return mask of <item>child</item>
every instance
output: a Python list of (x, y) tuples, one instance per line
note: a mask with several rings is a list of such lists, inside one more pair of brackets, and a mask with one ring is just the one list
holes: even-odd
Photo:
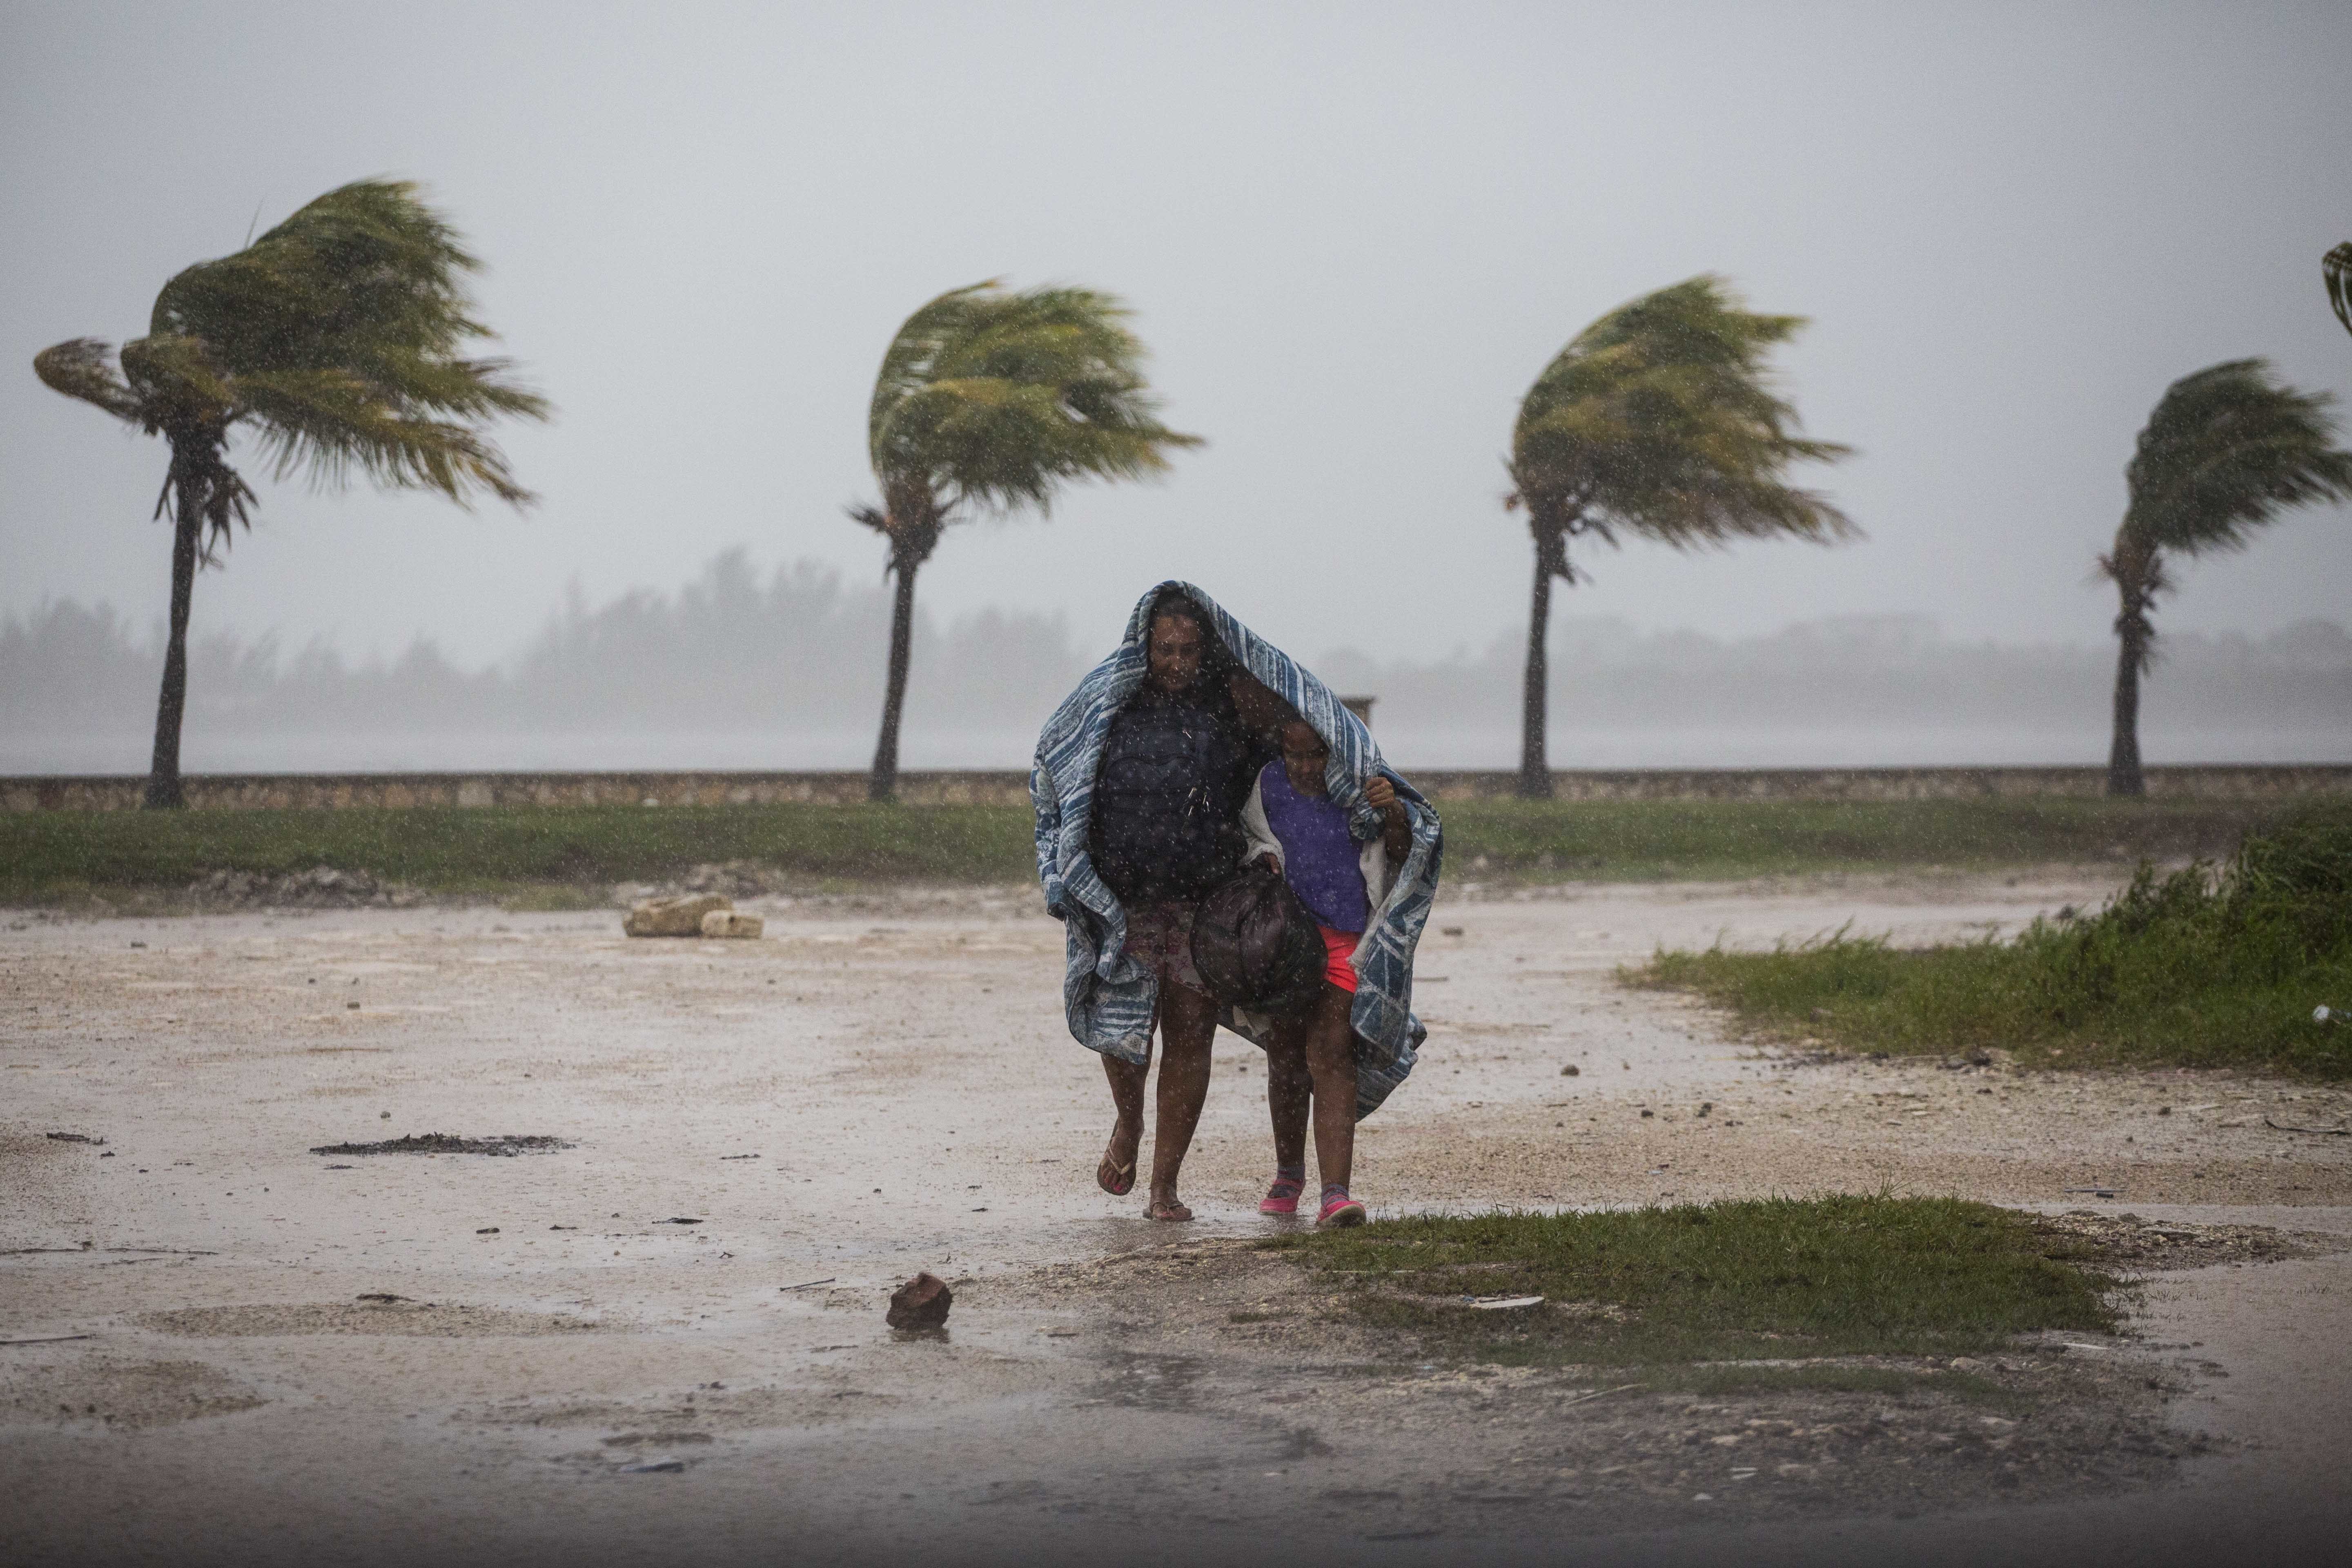
[(1402, 863), (1411, 847), (1410, 819), (1388, 779), (1376, 776), (1364, 786), (1364, 799), (1384, 814), (1383, 831), (1367, 844), (1353, 838), (1348, 812), (1328, 798), (1326, 777), (1328, 747), (1310, 725), (1294, 718), (1280, 728), (1281, 757), (1263, 768), (1242, 815), (1254, 857), (1279, 870), (1320, 926), (1328, 960), (1324, 984), (1310, 1005), (1278, 1021), (1267, 1044), (1269, 1107), (1276, 1145), (1277, 1173), (1259, 1210), (1269, 1215), (1294, 1215), (1305, 1185), (1305, 1142), (1310, 1105), (1322, 1190), (1317, 1224), (1329, 1227), (1363, 1224), (1364, 1205), (1349, 1196), (1357, 1085), (1350, 1011), (1358, 982), (1350, 959), (1370, 921), (1374, 890), (1385, 894), (1389, 866)]

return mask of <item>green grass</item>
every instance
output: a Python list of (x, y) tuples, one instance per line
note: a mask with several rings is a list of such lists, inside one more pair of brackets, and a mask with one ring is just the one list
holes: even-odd
[[(368, 872), (439, 893), (484, 893), (562, 903), (567, 889), (621, 880), (660, 880), (703, 861), (753, 859), (809, 881), (1019, 882), (1034, 876), (1029, 812), (1015, 806), (781, 805), (698, 807), (526, 807), (11, 814), (0, 816), (0, 901), (45, 902), (136, 889), (173, 891), (216, 868), (279, 874), (322, 865)], [(1454, 803), (1444, 805), (1450, 882), (1697, 879), (1932, 866), (1971, 868), (2227, 852), (2264, 809), (2249, 804), (2011, 800), (1975, 802), (1803, 803)]]
[(2018, 798), (1981, 801), (1538, 803), (1505, 800), (1444, 804), (1449, 877), (1544, 881), (1711, 879), (1839, 870), (1897, 869), (1932, 866), (1969, 869), (2061, 863), (2178, 859), (2230, 853), (2244, 832), (2276, 816), (2276, 808), (2253, 802), (2115, 802), (2095, 799)]
[(2007, 1049), (2030, 1065), (2164, 1064), (2200, 1067), (2240, 1066), (2321, 1078), (2352, 1078), (2352, 1024), (2315, 1022), (2314, 1007), (2352, 1008), (2352, 810), (2319, 809), (2251, 838), (2225, 869), (2198, 867), (2163, 877), (2145, 866), (2124, 893), (2090, 918), (2037, 923), (2014, 939), (1906, 951), (1878, 938), (1841, 934), (1770, 952), (1666, 952), (1627, 977), (1638, 984), (1694, 991), (1728, 1007), (1754, 1027), (1858, 1049), (1906, 1054)]
[[(1412, 1334), (1422, 1348), (1499, 1363), (1640, 1365), (1859, 1355), (1939, 1355), (1994, 1348), (2032, 1330), (2113, 1331), (2118, 1318), (2108, 1296), (2116, 1284), (2075, 1241), (2044, 1230), (2032, 1216), (1960, 1200), (1880, 1195), (1754, 1201), (1586, 1214), (1421, 1216), (1278, 1239), (1268, 1247), (1297, 1252), (1308, 1266), (1344, 1281), (1360, 1321)], [(1538, 1309), (1481, 1312), (1462, 1297), (1542, 1294)]]
[(132, 889), (180, 889), (215, 868), (278, 875), (323, 865), (371, 873), (436, 892), (524, 894), (532, 889), (663, 879), (703, 862), (751, 859), (812, 880), (1007, 881), (1033, 874), (1028, 814), (994, 806), (766, 805), (762, 806), (439, 808), (20, 814), (0, 817), (0, 900), (35, 901)]

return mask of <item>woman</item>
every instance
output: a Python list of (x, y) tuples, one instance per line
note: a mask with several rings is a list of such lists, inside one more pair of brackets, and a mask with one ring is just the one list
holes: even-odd
[[(1231, 876), (1244, 857), (1238, 813), (1254, 759), (1244, 708), (1263, 711), (1273, 698), (1216, 650), (1199, 606), (1181, 593), (1163, 594), (1150, 616), (1145, 680), (1111, 721), (1097, 774), (1089, 837), (1095, 869), (1125, 907), (1124, 952), (1158, 981), (1159, 1084), (1156, 1131), (1147, 1215), (1157, 1221), (1189, 1221), (1192, 1213), (1178, 1197), (1177, 1180), (1204, 1102), (1218, 1007), (1205, 994), (1191, 956), (1192, 928), (1201, 897)], [(1140, 1063), (1103, 1057), (1118, 1119), (1096, 1175), (1104, 1192), (1122, 1196), (1133, 1187), (1150, 1054)]]

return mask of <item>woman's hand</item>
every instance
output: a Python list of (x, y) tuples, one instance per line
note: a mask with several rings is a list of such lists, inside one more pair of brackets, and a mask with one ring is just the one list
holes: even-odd
[(1384, 776), (1376, 775), (1366, 784), (1362, 796), (1369, 805), (1385, 811), (1396, 805), (1398, 802), (1393, 786)]

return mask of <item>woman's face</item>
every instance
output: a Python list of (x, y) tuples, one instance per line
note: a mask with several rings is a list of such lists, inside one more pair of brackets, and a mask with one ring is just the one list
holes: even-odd
[(1202, 672), (1206, 651), (1205, 637), (1200, 623), (1188, 616), (1163, 614), (1154, 617), (1147, 641), (1149, 684), (1165, 694), (1180, 694), (1191, 689)]
[(1300, 720), (1285, 722), (1280, 732), (1281, 752), (1286, 776), (1292, 788), (1304, 795), (1321, 795), (1327, 792), (1325, 772), (1328, 760), (1328, 746), (1312, 727)]

